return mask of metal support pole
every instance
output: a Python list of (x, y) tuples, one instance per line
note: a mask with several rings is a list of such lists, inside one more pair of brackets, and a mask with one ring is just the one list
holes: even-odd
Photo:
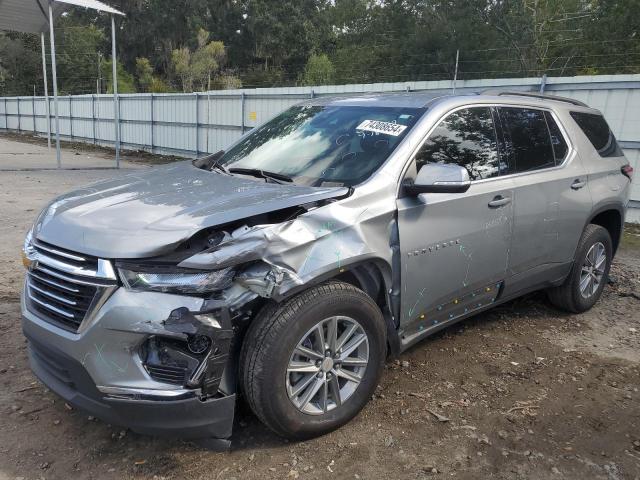
[[(34, 90), (34, 95), (32, 98), (32, 106), (33, 126), (33, 130), (34, 136), (36, 133), (36, 121), (35, 102), (35, 92)], [(34, 85), (34, 89), (35, 91), (35, 87)]]
[(459, 48), (456, 52), (456, 56), (455, 69), (453, 83), (452, 89), (452, 93), (455, 94), (456, 90), (457, 76), (458, 72), (459, 58)]
[(71, 95), (69, 95), (69, 124), (70, 136), (73, 141), (73, 122), (72, 105), (73, 101)]
[(154, 95), (155, 94), (151, 93), (150, 100), (150, 117), (151, 139), (151, 153), (154, 153)]
[[(46, 116), (47, 138), (48, 149), (52, 148), (51, 147), (51, 134), (50, 113), (50, 109), (48, 91), (48, 84), (46, 64), (45, 39), (44, 32), (41, 32), (41, 40), (42, 60), (43, 76), (44, 90), (44, 94), (46, 105)], [(35, 123), (35, 117), (34, 120)]]
[(114, 15), (111, 13), (112, 41), (112, 63), (113, 89), (114, 111), (115, 146), (116, 160), (116, 168), (119, 168), (120, 164), (120, 135), (119, 126), (120, 122), (119, 113), (119, 104), (117, 88), (117, 69), (116, 46), (116, 35)]
[(315, 98), (315, 93), (313, 88), (312, 87), (310, 94), (310, 98), (313, 99)]
[(196, 154), (196, 158), (198, 157), (199, 153), (199, 141), (200, 137), (199, 126), (199, 103), (198, 94), (197, 92), (193, 95), (195, 95), (195, 117), (196, 139), (196, 146), (195, 150)]
[(207, 153), (210, 153), (209, 139), (210, 133), (210, 125), (211, 121), (210, 116), (210, 84), (207, 93), (207, 116), (206, 137), (206, 149)]
[(245, 132), (245, 94), (243, 91), (241, 94), (241, 131), (243, 135)]
[(61, 168), (60, 136), (59, 129), (59, 116), (58, 99), (57, 76), (56, 68), (55, 49), (54, 28), (52, 6), (52, 1), (50, 0), (49, 3), (49, 23), (51, 59), (52, 63), (52, 77), (53, 81), (54, 103), (55, 123), (56, 131), (56, 149), (57, 167)]
[(96, 143), (96, 139), (97, 141), (96, 134), (96, 127), (95, 106), (95, 95), (92, 94), (91, 107), (92, 105), (92, 122), (93, 140), (94, 146)]
[(544, 93), (546, 85), (547, 79), (547, 75), (545, 74), (543, 74), (541, 81), (540, 88), (540, 92), (541, 94)]
[(21, 131), (21, 123), (20, 104), (20, 97), (17, 97), (17, 107), (18, 125), (18, 131)]

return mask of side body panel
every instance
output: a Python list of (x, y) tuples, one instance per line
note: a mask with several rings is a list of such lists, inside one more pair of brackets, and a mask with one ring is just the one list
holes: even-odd
[(514, 175), (515, 200), (513, 237), (508, 276), (521, 276), (532, 269), (547, 265), (571, 262), (586, 220), (592, 209), (592, 201), (588, 186), (587, 173), (576, 150), (561, 123), (560, 124), (570, 149), (562, 165), (555, 167)]
[[(401, 326), (408, 335), (419, 334), (480, 307), (495, 298), (495, 288), (504, 278), (507, 266), (508, 251), (511, 243), (512, 203), (492, 209), (488, 204), (499, 194), (508, 199), (513, 197), (512, 181), (508, 179), (497, 179), (493, 181), (474, 184), (465, 194), (423, 194), (416, 197), (404, 197), (397, 200), (401, 261)], [(491, 295), (487, 295), (486, 288), (491, 288)]]
[[(631, 183), (628, 178), (621, 174), (621, 167), (629, 163), (624, 156), (614, 157), (601, 157), (584, 133), (570, 116), (569, 111), (564, 111), (561, 115), (571, 130), (572, 138), (575, 142), (580, 153), (587, 175), (589, 190), (593, 199), (593, 211), (598, 212), (608, 208), (619, 209), (625, 212), (628, 204), (631, 187)], [(574, 110), (583, 110), (587, 112), (594, 112), (590, 109), (570, 109)]]

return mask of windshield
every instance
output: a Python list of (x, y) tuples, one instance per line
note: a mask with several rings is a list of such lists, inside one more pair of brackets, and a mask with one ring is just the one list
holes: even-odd
[(369, 107), (345, 106), (298, 106), (288, 110), (253, 131), (218, 159), (217, 164), (225, 167), (232, 172), (236, 169), (256, 169), (289, 177), (296, 183), (314, 186), (351, 186), (362, 182), (380, 167), (425, 110), (419, 108)]

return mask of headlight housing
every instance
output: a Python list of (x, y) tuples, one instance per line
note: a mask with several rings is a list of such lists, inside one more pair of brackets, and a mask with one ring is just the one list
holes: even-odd
[(25, 268), (30, 269), (32, 262), (32, 257), (35, 252), (33, 245), (33, 226), (28, 232), (25, 237), (22, 252), (22, 261)]
[(231, 286), (235, 272), (232, 266), (221, 270), (209, 271), (179, 272), (162, 271), (137, 271), (121, 268), (119, 270), (120, 277), (125, 287), (132, 290), (153, 291), (182, 294), (198, 294), (222, 290)]

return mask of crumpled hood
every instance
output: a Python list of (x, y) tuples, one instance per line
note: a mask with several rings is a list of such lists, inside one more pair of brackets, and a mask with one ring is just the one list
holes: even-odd
[(34, 228), (34, 235), (41, 240), (71, 250), (104, 258), (143, 258), (165, 253), (200, 230), (251, 216), (346, 194), (349, 190), (344, 187), (312, 187), (267, 183), (260, 179), (256, 180), (197, 169), (187, 161), (142, 171), (91, 185), (60, 196), (42, 212)]

